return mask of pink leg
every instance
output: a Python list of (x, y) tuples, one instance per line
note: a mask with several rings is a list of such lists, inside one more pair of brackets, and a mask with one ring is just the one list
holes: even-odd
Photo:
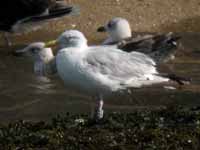
[(104, 114), (103, 107), (104, 102), (102, 96), (98, 96), (97, 99), (98, 97), (97, 101), (96, 99), (95, 110), (93, 114), (93, 119), (98, 120), (102, 119), (103, 117), (103, 112)]

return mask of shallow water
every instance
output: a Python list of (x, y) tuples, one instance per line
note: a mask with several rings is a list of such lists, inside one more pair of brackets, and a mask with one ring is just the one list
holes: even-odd
[[(9, 121), (20, 119), (33, 120), (33, 121), (42, 119), (47, 120), (56, 115), (56, 114), (70, 112), (74, 113), (83, 112), (90, 112), (91, 104), (93, 101), (88, 97), (71, 91), (67, 91), (58, 76), (54, 76), (49, 78), (39, 78), (33, 74), (33, 64), (30, 60), (23, 58), (18, 58), (12, 55), (11, 51), (1, 45), (0, 54), (0, 68), (1, 72), (0, 77), (0, 122)], [(162, 88), (162, 86), (155, 86), (132, 90), (134, 92), (127, 94), (122, 94), (111, 99), (105, 102), (105, 111), (118, 111), (129, 112), (134, 109), (141, 109), (154, 108), (171, 105), (182, 105), (193, 106), (200, 105), (200, 53), (200, 34), (194, 33), (181, 33), (182, 37), (176, 59), (158, 68), (163, 72), (170, 72), (177, 73), (178, 75), (192, 78), (192, 85), (185, 85), (181, 87), (177, 87), (177, 90), (170, 90)], [(12, 49), (16, 49), (22, 46), (16, 46)]]

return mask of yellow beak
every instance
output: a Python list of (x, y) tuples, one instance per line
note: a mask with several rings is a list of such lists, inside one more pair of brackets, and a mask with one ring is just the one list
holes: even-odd
[(56, 40), (53, 40), (45, 42), (45, 47), (51, 47), (57, 45), (58, 41)]

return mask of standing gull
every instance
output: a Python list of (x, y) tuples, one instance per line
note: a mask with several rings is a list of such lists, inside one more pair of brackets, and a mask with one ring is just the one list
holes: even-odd
[[(64, 82), (67, 87), (76, 91), (78, 91), (91, 96), (96, 97), (97, 103), (93, 117), (97, 120), (101, 119), (103, 116), (103, 99), (111, 94), (111, 93), (129, 88), (139, 88), (145, 86), (165, 82), (167, 82), (171, 79), (166, 76), (165, 77), (157, 72), (156, 68), (155, 63), (150, 57), (140, 52), (136, 52), (128, 53), (116, 48), (105, 46), (87, 46), (87, 40), (84, 35), (80, 32), (76, 30), (68, 30), (61, 34), (57, 41), (60, 47), (60, 49), (55, 57), (52, 57), (51, 49), (45, 48), (45, 43), (34, 43), (25, 48), (21, 50), (16, 51), (16, 53), (26, 53), (31, 54), (34, 59), (35, 64), (40, 72), (46, 72), (42, 69), (57, 70), (58, 74)], [(42, 62), (43, 59), (43, 65), (37, 65), (37, 61)], [(50, 67), (43, 67), (48, 65)]]
[[(59, 17), (76, 13), (78, 13), (78, 9), (77, 7), (69, 6), (66, 4), (64, 0), (3, 0), (0, 6), (0, 29), (1, 31), (6, 32), (5, 37), (9, 46), (11, 43), (8, 38), (7, 35), (8, 32), (20, 32), (25, 29), (25, 25), (29, 23), (41, 22), (42, 21), (51, 19)], [(27, 26), (30, 28), (31, 27), (33, 30), (33, 26)]]
[(177, 42), (176, 42), (180, 37), (173, 35), (172, 33), (155, 35), (146, 34), (142, 36), (134, 37), (132, 35), (131, 29), (129, 23), (126, 19), (118, 17), (112, 19), (104, 26), (102, 26), (97, 29), (98, 32), (106, 32), (108, 33), (108, 37), (103, 43), (103, 45), (114, 45), (118, 48), (128, 52), (136, 51), (144, 53), (152, 57), (155, 61), (160, 62), (166, 62), (174, 57), (174, 53), (176, 48), (177, 48)]

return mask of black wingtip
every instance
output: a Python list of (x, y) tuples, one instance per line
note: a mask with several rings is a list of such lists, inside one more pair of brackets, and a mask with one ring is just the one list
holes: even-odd
[(167, 37), (167, 42), (168, 44), (172, 44), (173, 46), (177, 46), (177, 42), (181, 39), (181, 36), (177, 35), (175, 35), (175, 34), (171, 32), (166, 35)]
[(71, 8), (71, 13), (70, 11), (69, 15), (77, 16), (75, 15), (80, 15), (80, 7), (75, 5), (76, 6), (70, 6)]
[(78, 15), (80, 14), (80, 10), (78, 6), (65, 6), (67, 7), (63, 7), (55, 9), (50, 11), (49, 14), (40, 16), (34, 16), (24, 21), (24, 23), (29, 22), (37, 22), (46, 20), (53, 19), (60, 17), (62, 17), (68, 15)]
[(180, 85), (190, 84), (192, 81), (192, 79), (190, 78), (178, 76), (175, 74), (168, 74), (163, 76), (166, 77), (170, 79), (171, 80), (176, 82)]

